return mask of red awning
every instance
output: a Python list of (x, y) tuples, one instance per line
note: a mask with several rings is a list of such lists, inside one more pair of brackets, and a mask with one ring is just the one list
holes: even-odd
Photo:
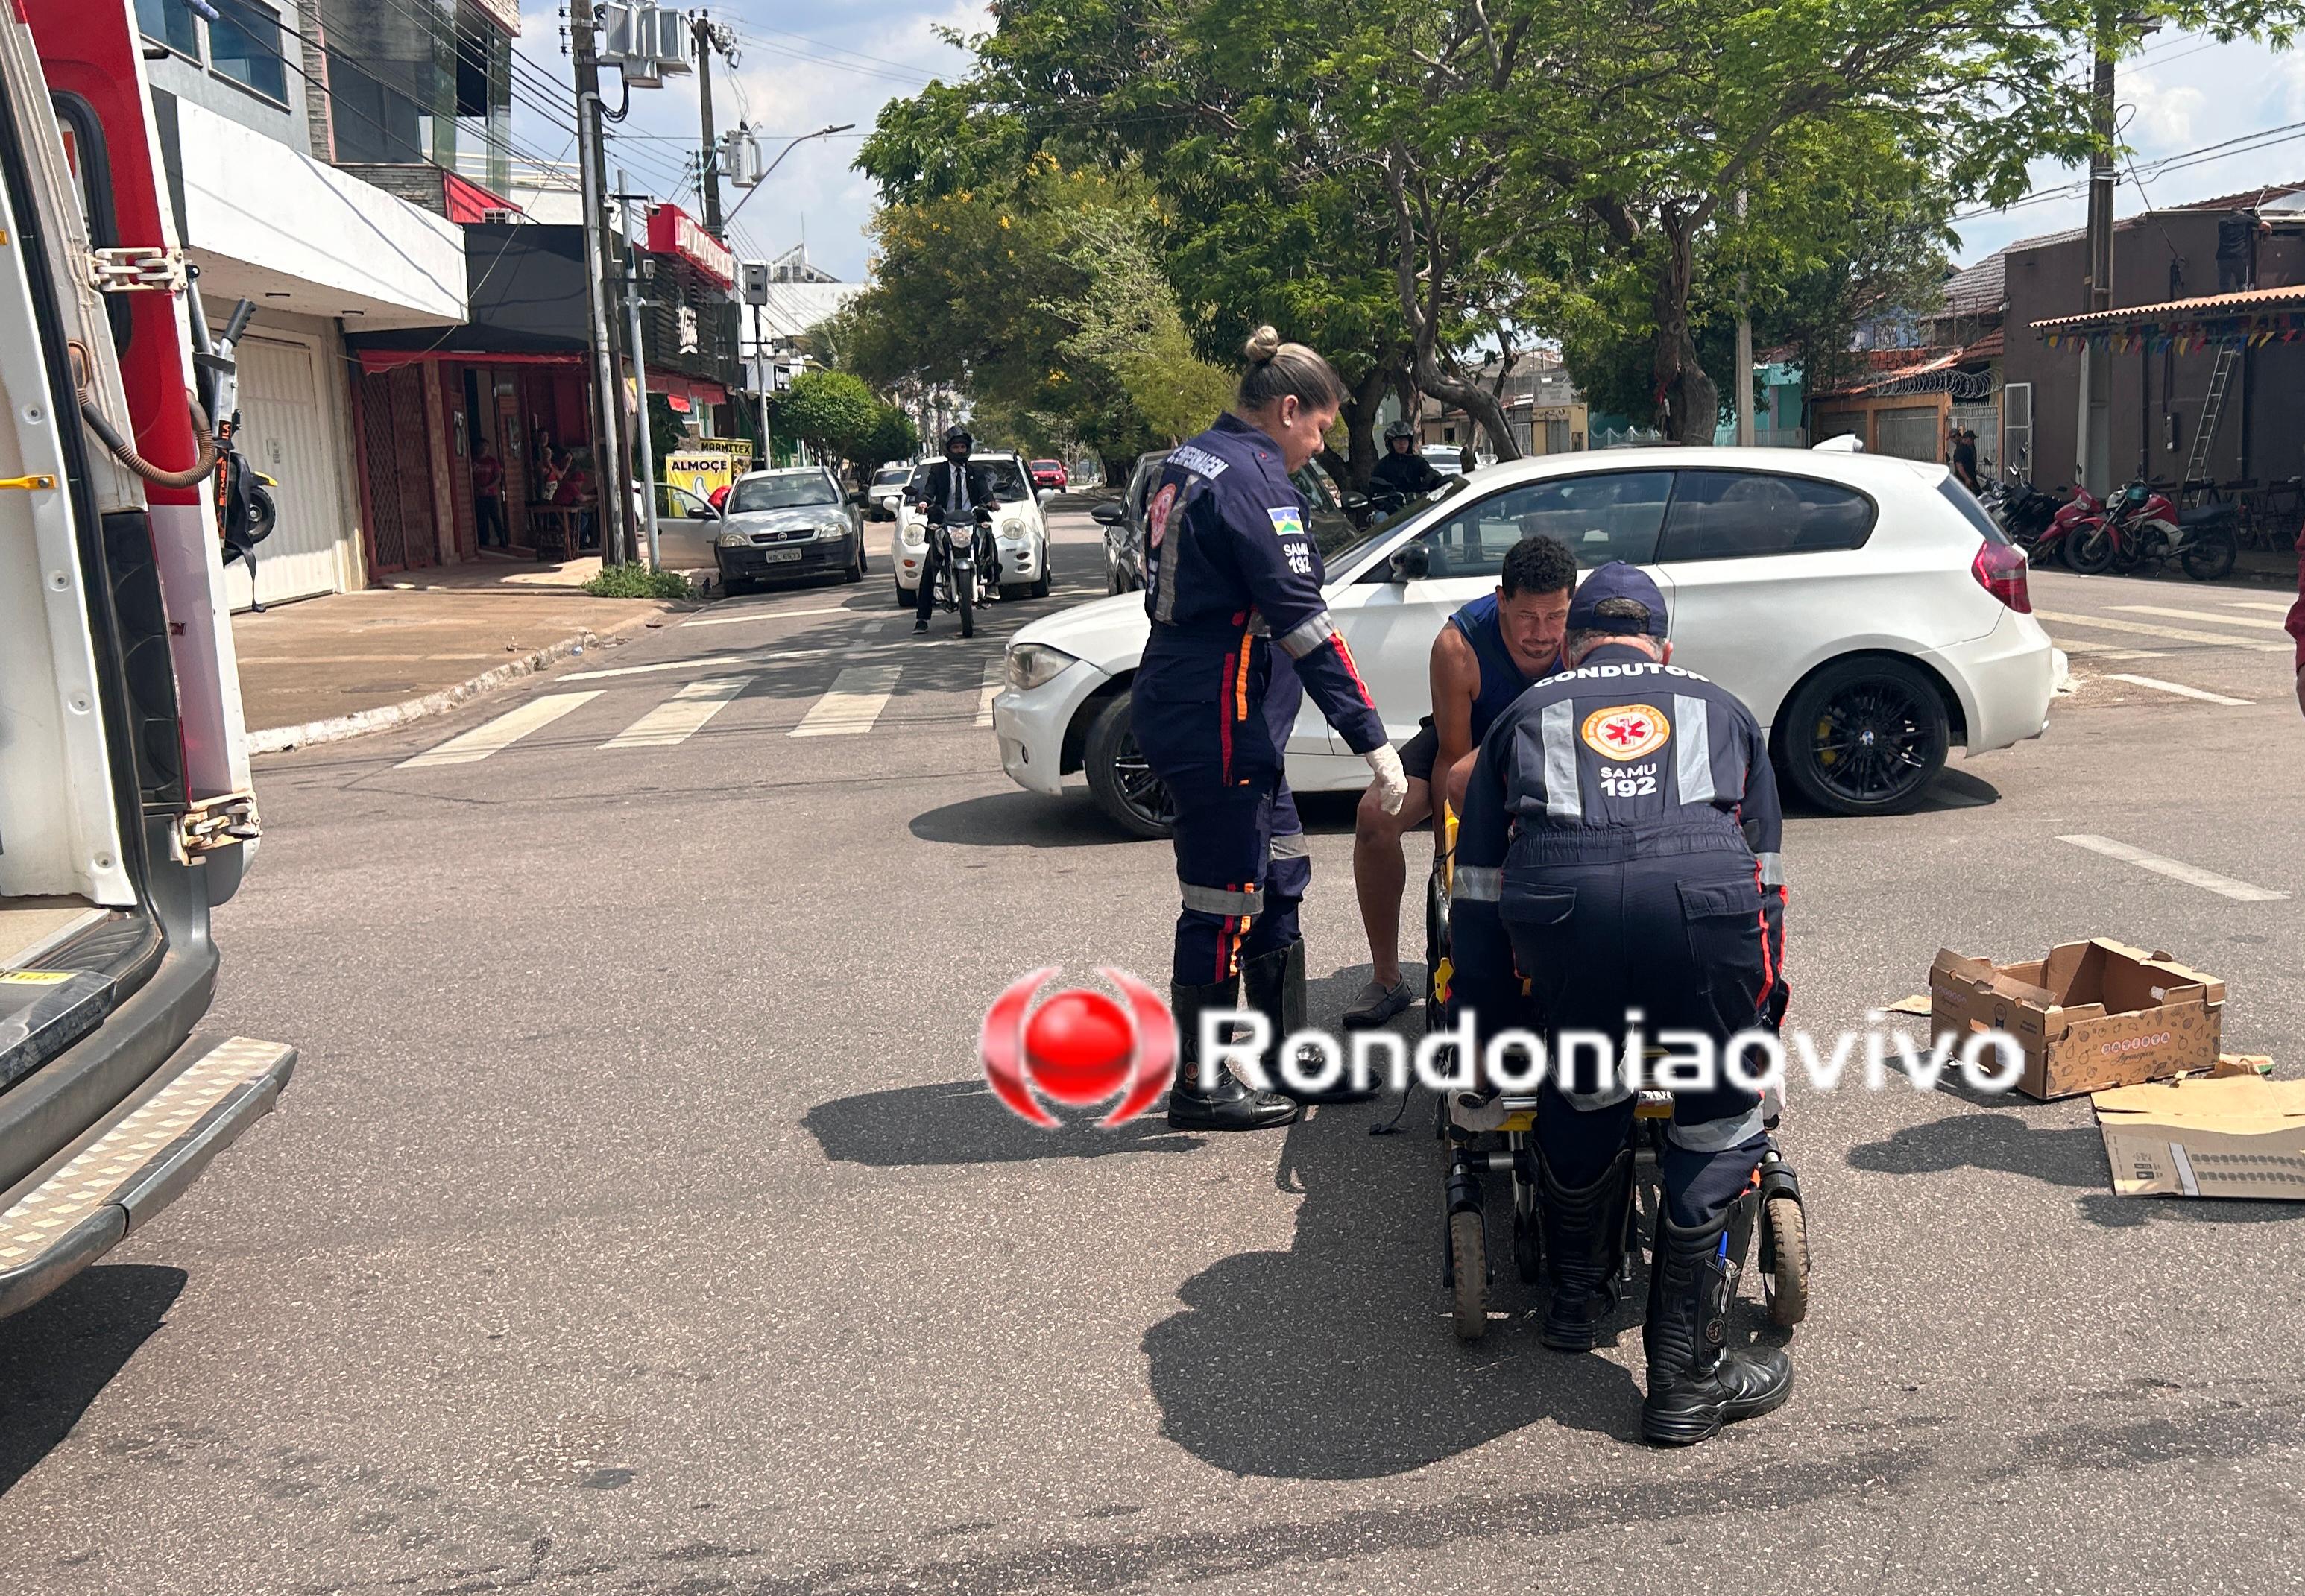
[(462, 225), (481, 223), (492, 220), (490, 212), (521, 214), (519, 208), (507, 200), (452, 172), (442, 171), (443, 198), (448, 220)]
[(702, 404), (719, 404), (727, 403), (727, 391), (722, 385), (675, 373), (653, 370), (648, 373), (648, 391)]

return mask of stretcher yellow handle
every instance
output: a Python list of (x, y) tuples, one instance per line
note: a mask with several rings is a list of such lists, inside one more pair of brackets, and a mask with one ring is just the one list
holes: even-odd
[(30, 474), (10, 478), (0, 478), (0, 489), (30, 491), (53, 489), (58, 485), (55, 476), (46, 474)]

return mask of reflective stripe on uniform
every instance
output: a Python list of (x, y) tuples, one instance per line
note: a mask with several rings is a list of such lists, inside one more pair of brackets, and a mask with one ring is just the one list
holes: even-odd
[(1186, 910), (1225, 916), (1253, 916), (1262, 912), (1262, 893), (1260, 889), (1237, 891), (1186, 883), (1182, 887), (1182, 904)]
[(1599, 1088), (1593, 1091), (1565, 1091), (1562, 1095), (1574, 1109), (1580, 1112), (1594, 1112), (1612, 1108), (1633, 1096), (1632, 1091), (1624, 1084), (1612, 1066)]
[(1756, 858), (1759, 868), (1759, 884), (1764, 887), (1785, 886), (1785, 879), (1782, 854), (1774, 852), (1757, 853)]
[(1765, 1118), (1762, 1104), (1758, 1103), (1738, 1118), (1713, 1120), (1692, 1125), (1673, 1121), (1667, 1128), (1667, 1137), (1674, 1145), (1693, 1152), (1706, 1153), (1721, 1152), (1738, 1146), (1765, 1131)]
[(1309, 855), (1309, 843), (1304, 832), (1276, 834), (1271, 838), (1268, 847), (1268, 858), (1275, 860), (1305, 857)]
[(1452, 898), (1470, 902), (1497, 903), (1501, 898), (1501, 869), (1494, 867), (1476, 867), (1459, 865), (1455, 868), (1451, 890)]
[(1701, 697), (1675, 694), (1672, 732), (1677, 741), (1676, 767), (1678, 798), (1683, 805), (1713, 802), (1716, 798), (1709, 731), (1709, 704)]
[(1321, 647), (1336, 634), (1336, 628), (1328, 612), (1323, 610), (1278, 639), (1278, 645), (1293, 659), (1304, 658)]
[(1582, 819), (1581, 788), (1574, 731), (1575, 708), (1572, 700), (1565, 699), (1544, 706), (1540, 713), (1540, 727), (1544, 757), (1544, 779), (1546, 795), (1546, 814), (1552, 819), (1578, 824)]

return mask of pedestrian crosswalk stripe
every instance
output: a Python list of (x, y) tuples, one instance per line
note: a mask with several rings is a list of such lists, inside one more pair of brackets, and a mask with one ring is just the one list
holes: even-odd
[(543, 695), (532, 700), (501, 716), (404, 761), (396, 768), (406, 768), (470, 763), (482, 760), (600, 696), (599, 690), (572, 693)]
[(817, 658), (840, 651), (828, 647), (763, 653), (753, 652), (693, 657), (656, 664), (574, 673), (558, 679), (565, 682), (601, 680), (685, 669), (710, 670), (723, 666), (754, 666), (779, 660)]
[(902, 670), (901, 665), (853, 666), (840, 670), (830, 689), (821, 695), (789, 734), (796, 737), (870, 733), (892, 694)]
[(2100, 836), (2082, 834), (2059, 836), (2059, 840), (2241, 902), (2282, 901), (2290, 895), (2262, 887), (2160, 855)]
[(2229, 607), (2251, 609), (2286, 615), (2292, 607), (2292, 604), (2269, 602), (2259, 600), (2225, 600), (2221, 602)]
[(748, 676), (709, 678), (686, 683), (670, 699), (652, 709), (603, 745), (605, 749), (675, 746), (685, 741), (744, 691), (755, 678)]
[(2037, 619), (2063, 625), (2078, 625), (2256, 651), (2285, 652), (2288, 646), (2257, 642), (2229, 633), (2222, 634), (2164, 626), (2139, 621), (2115, 620), (2105, 617), (2037, 609), (2034, 612)]
[(1006, 660), (1004, 655), (986, 661), (978, 710), (974, 724), (977, 728), (990, 728), (993, 723), (993, 700), (1006, 682)]
[(2088, 656), (2113, 660), (2167, 658), (2165, 654), (2154, 650), (2121, 649), (2109, 643), (2080, 640), (2059, 639), (2056, 645), (2070, 654)]
[(2223, 706), (2243, 706), (2252, 701), (2146, 676), (2109, 672), (2107, 678), (2179, 696)]
[(2285, 630), (2283, 623), (2252, 616), (2223, 615), (2216, 612), (2143, 605), (2122, 605), (2109, 607), (2117, 612), (2154, 615), (2183, 620), (2203, 621), (2217, 624)]

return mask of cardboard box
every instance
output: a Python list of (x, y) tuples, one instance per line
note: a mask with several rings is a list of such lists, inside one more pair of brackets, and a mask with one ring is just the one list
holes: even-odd
[(2022, 1045), (2026, 1063), (2017, 1090), (2043, 1101), (2210, 1069), (2219, 1057), (2224, 982), (2171, 959), (2102, 938), (2058, 947), (2041, 961), (2001, 964), (1943, 949), (1930, 972), (1932, 1037), (1992, 1029), (2005, 1031)]
[(2114, 1192), (2122, 1196), (2174, 1195), (2305, 1201), (2305, 1082), (2267, 1080), (2245, 1060), (2227, 1059), (2209, 1076), (2127, 1086), (2097, 1093), (2093, 1099), (2110, 1164)]

